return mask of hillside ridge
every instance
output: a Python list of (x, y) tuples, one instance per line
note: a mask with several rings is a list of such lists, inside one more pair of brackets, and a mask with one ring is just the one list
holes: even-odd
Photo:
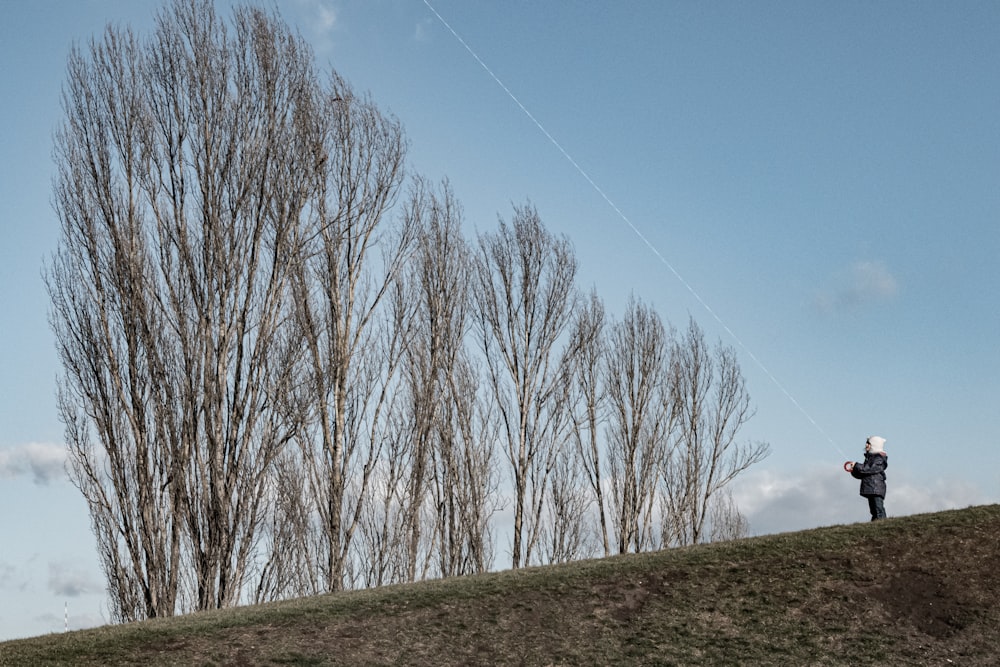
[(757, 665), (1000, 665), (1000, 505), (990, 505), (660, 551), (335, 594), (0, 643), (0, 665), (612, 665), (752, 664)]

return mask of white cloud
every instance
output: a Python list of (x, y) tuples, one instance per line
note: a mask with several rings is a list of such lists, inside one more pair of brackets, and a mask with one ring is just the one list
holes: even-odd
[(0, 563), (0, 590), (11, 592), (24, 592), (28, 586), (27, 582), (23, 574), (14, 566), (8, 563)]
[(429, 18), (426, 18), (419, 21), (415, 27), (414, 38), (416, 42), (424, 42), (429, 41), (431, 34), (431, 29), (433, 25), (433, 20)]
[(338, 12), (333, 3), (328, 0), (298, 0), (297, 4), (299, 9), (299, 20), (303, 22), (307, 36), (316, 50), (321, 53), (325, 53), (331, 50), (333, 46), (333, 34), (339, 26), (339, 17)]
[(0, 477), (14, 478), (24, 475), (31, 475), (35, 484), (43, 485), (53, 481), (62, 481), (67, 478), (65, 469), (66, 455), (65, 446), (48, 443), (29, 443), (24, 445), (0, 449)]
[(823, 312), (832, 312), (856, 308), (869, 303), (886, 301), (895, 297), (898, 291), (898, 282), (883, 262), (877, 261), (858, 261), (850, 267), (834, 276), (833, 286), (818, 293), (815, 299), (816, 304)]
[(904, 483), (894, 490), (892, 498), (899, 509), (897, 515), (904, 515), (958, 509), (976, 505), (990, 504), (996, 502), (996, 498), (990, 498), (981, 490), (973, 484), (959, 480), (947, 479), (940, 479), (928, 484), (920, 484)]
[(100, 593), (104, 590), (102, 583), (89, 573), (72, 563), (60, 562), (62, 563), (49, 563), (48, 589), (59, 597), (77, 597), (92, 593)]
[(59, 601), (55, 611), (47, 612), (36, 615), (33, 619), (37, 628), (45, 630), (36, 631), (35, 634), (54, 633), (62, 632), (66, 629), (73, 631), (103, 626), (109, 624), (100, 609), (90, 612), (75, 612), (73, 603), (64, 607), (64, 601)]
[[(771, 470), (747, 472), (733, 483), (732, 492), (738, 507), (748, 520), (751, 534), (758, 535), (802, 530), (824, 526), (869, 521), (867, 501), (858, 494), (858, 482), (835, 465), (830, 467), (813, 466), (789, 472)], [(928, 482), (914, 479), (903, 472), (890, 476), (885, 504), (889, 517), (941, 511), (997, 502), (973, 484), (951, 479), (938, 479)]]
[(315, 2), (314, 9), (317, 21), (314, 27), (321, 32), (325, 33), (331, 31), (337, 22), (337, 14), (335, 9), (331, 6), (322, 2)]
[(789, 473), (771, 470), (746, 472), (733, 483), (732, 490), (734, 499), (739, 509), (747, 517), (751, 534), (768, 534), (801, 530), (821, 526), (853, 522), (861, 517), (861, 501), (851, 478), (844, 479), (844, 473), (836, 474), (836, 470), (827, 470), (814, 467)]

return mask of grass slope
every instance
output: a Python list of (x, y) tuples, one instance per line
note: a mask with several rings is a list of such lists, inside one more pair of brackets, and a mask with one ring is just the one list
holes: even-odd
[(995, 505), (642, 554), (324, 596), (0, 643), (0, 665), (822, 665), (1000, 665), (1000, 506)]

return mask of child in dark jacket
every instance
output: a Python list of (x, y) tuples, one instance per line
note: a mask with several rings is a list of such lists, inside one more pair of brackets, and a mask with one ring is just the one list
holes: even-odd
[(884, 503), (886, 492), (886, 476), (884, 471), (887, 467), (887, 455), (884, 449), (885, 439), (878, 436), (871, 436), (866, 441), (864, 462), (855, 462), (848, 468), (854, 478), (861, 479), (860, 495), (868, 499), (872, 522), (886, 518)]

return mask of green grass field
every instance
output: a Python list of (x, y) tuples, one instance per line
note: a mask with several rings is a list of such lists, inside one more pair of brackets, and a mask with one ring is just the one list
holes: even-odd
[(1000, 506), (986, 506), (642, 554), (338, 594), (0, 643), (0, 665), (783, 665), (1000, 665)]

